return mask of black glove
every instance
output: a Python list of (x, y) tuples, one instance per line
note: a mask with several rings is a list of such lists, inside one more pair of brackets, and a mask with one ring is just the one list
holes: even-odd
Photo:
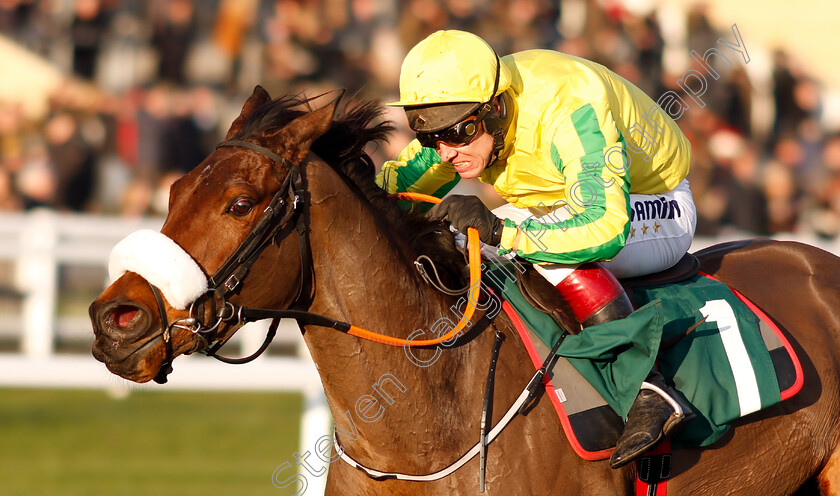
[(444, 198), (441, 203), (434, 206), (427, 214), (427, 218), (431, 220), (448, 220), (453, 227), (465, 234), (470, 226), (477, 229), (481, 241), (490, 245), (498, 245), (501, 240), (504, 224), (503, 220), (496, 216), (484, 205), (480, 199), (474, 196), (451, 195)]

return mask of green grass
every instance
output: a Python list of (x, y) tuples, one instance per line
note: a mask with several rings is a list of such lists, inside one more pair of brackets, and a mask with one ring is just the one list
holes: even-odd
[(240, 495), (285, 494), (271, 484), (273, 470), (284, 461), (295, 462), (291, 455), (297, 450), (301, 400), (298, 395), (273, 393), (259, 394), (230, 393), (134, 392), (124, 399), (112, 399), (103, 391), (70, 391), (1, 389), (0, 394), (0, 495), (27, 496), (31, 495), (92, 496), (117, 495)]

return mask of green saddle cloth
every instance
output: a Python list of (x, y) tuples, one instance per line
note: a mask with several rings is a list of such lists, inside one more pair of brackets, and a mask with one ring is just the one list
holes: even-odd
[[(691, 405), (697, 417), (672, 438), (673, 448), (708, 446), (724, 436), (733, 420), (781, 401), (775, 369), (760, 334), (758, 319), (723, 283), (698, 275), (682, 283), (634, 289), (631, 296), (641, 306), (627, 318), (589, 327), (579, 334), (567, 336), (558, 350), (621, 417), (625, 418), (639, 391), (642, 382), (656, 362), (659, 369)], [(552, 318), (529, 305), (512, 280), (500, 272), (485, 280), (514, 307), (523, 319), (550, 349), (563, 332)], [(680, 340), (680, 335), (706, 318), (694, 330)]]

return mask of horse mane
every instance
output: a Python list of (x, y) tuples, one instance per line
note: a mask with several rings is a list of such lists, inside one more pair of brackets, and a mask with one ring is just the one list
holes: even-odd
[[(406, 211), (399, 205), (399, 201), (390, 196), (375, 183), (375, 167), (365, 148), (370, 143), (378, 143), (385, 140), (394, 127), (390, 121), (382, 120), (384, 108), (375, 102), (369, 101), (350, 105), (342, 105), (337, 112), (330, 129), (313, 143), (310, 149), (334, 169), (355, 192), (369, 203), (380, 214), (380, 218), (412, 246), (419, 254), (428, 256), (436, 264), (448, 269), (447, 284), (463, 285), (464, 281), (460, 268), (465, 256), (457, 249), (451, 231), (440, 223), (428, 221), (416, 208)], [(233, 139), (255, 138), (264, 133), (284, 127), (297, 117), (312, 111), (311, 98), (297, 95), (287, 95), (273, 100), (256, 109)]]

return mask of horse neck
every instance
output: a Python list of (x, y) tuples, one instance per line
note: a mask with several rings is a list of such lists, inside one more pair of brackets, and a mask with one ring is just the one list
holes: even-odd
[(367, 201), (351, 190), (331, 167), (320, 162), (310, 163), (308, 173), (311, 198), (311, 242), (316, 288), (312, 310), (343, 318), (358, 326), (395, 325), (394, 315), (397, 310), (403, 313), (399, 328), (393, 331), (400, 337), (405, 337), (418, 326), (430, 325), (427, 318), (439, 313), (449, 300), (421, 282), (413, 265), (415, 256), (411, 247), (392, 229), (376, 218), (380, 215)]
[[(372, 463), (383, 463), (398, 453), (411, 450), (428, 464), (430, 454), (444, 452), (447, 457), (466, 446), (458, 437), (461, 425), (451, 425), (466, 416), (473, 417), (481, 410), (482, 390), (493, 333), (484, 331), (477, 339), (441, 351), (434, 349), (407, 351), (401, 347), (387, 346), (322, 328), (306, 328), (305, 339), (318, 368), (339, 434), (350, 453)], [(415, 339), (433, 338), (438, 329), (458, 320), (451, 307), (458, 301), (434, 291), (416, 275), (409, 249), (395, 234), (375, 219), (375, 213), (367, 202), (351, 191), (335, 173), (322, 165), (316, 180), (315, 171), (310, 169), (312, 255), (315, 275), (315, 296), (310, 310), (378, 333), (405, 338), (418, 328), (425, 332)], [(467, 388), (474, 388), (479, 394), (466, 394)], [(470, 431), (469, 438), (474, 442), (475, 433)]]

